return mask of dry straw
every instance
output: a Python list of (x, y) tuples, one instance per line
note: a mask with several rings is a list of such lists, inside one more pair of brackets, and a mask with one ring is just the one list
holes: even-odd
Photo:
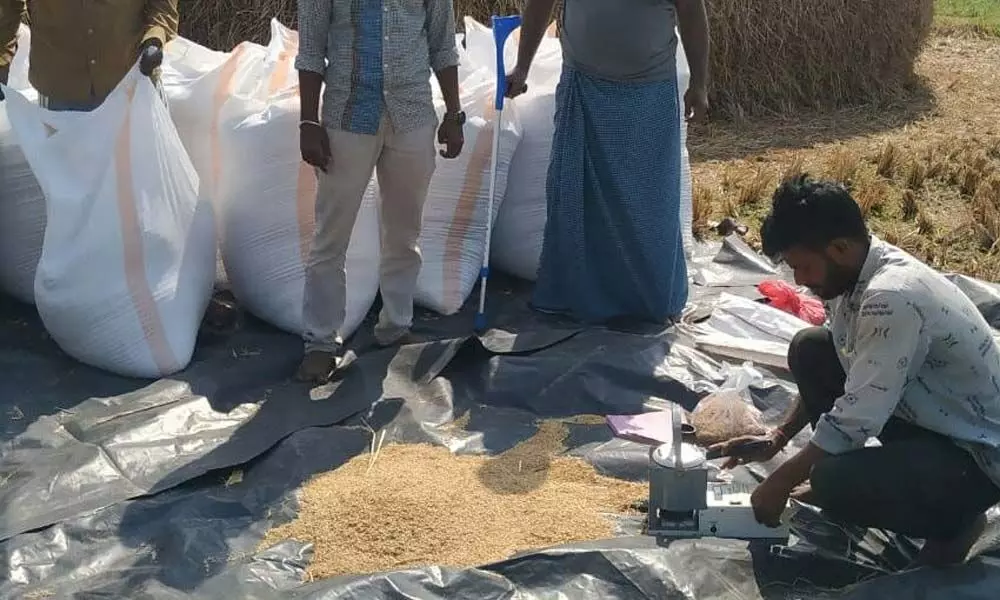
[[(763, 113), (787, 112), (804, 107), (829, 107), (860, 103), (894, 95), (912, 81), (913, 65), (931, 29), (934, 0), (885, 0), (862, 2), (855, 0), (783, 0), (774, 2), (737, 0), (707, 0), (713, 41), (711, 68), (713, 80), (712, 101), (716, 115), (737, 117)], [(241, 41), (267, 42), (270, 18), (277, 17), (294, 28), (296, 0), (180, 0), (183, 35), (215, 49), (229, 50)], [(455, 3), (456, 17), (470, 16), (485, 23), (491, 14), (510, 14), (518, 11), (523, 0), (463, 0)]]
[(615, 534), (608, 514), (628, 512), (634, 502), (647, 496), (646, 485), (599, 476), (587, 462), (561, 455), (568, 430), (563, 422), (543, 422), (535, 436), (497, 457), (457, 456), (442, 447), (422, 445), (373, 444), (372, 455), (360, 456), (332, 472), (317, 476), (301, 489), (299, 519), (271, 530), (261, 546), (266, 547), (289, 538), (312, 543), (315, 555), (308, 572), (313, 579), (345, 574), (375, 572), (418, 565), (473, 566), (501, 560), (515, 553), (569, 542), (607, 538)]
[(875, 2), (859, 2), (855, 0), (783, 0), (776, 2), (736, 0), (709, 0), (714, 50), (712, 61), (715, 103), (736, 115), (764, 112), (789, 112), (799, 107), (832, 107), (874, 100), (896, 93), (912, 82), (913, 67), (931, 29), (934, 0), (882, 0)]

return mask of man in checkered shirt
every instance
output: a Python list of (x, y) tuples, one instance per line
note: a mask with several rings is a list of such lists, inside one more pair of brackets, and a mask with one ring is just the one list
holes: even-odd
[[(422, 260), (417, 242), (420, 233), (423, 206), (435, 164), (435, 130), (443, 158), (455, 158), (462, 151), (464, 118), (459, 97), (454, 15), (451, 0), (298, 0), (300, 47), (296, 62), (301, 88), (301, 150), (303, 159), (318, 170), (319, 184), (316, 205), (316, 232), (306, 279), (304, 307), (305, 356), (298, 373), (299, 380), (321, 383), (337, 368), (343, 342), (346, 298), (345, 259), (356, 217), (374, 169), (381, 189), (381, 286), (383, 308), (374, 332), (379, 345), (390, 346), (406, 340), (412, 321), (413, 296)], [(433, 106), (430, 76), (434, 71), (447, 107), (440, 123)], [(320, 94), (325, 83), (321, 117)]]

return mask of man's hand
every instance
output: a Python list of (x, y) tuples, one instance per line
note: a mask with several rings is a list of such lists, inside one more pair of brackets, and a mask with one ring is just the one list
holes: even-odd
[(321, 125), (310, 123), (302, 123), (300, 127), (300, 149), (303, 160), (308, 164), (326, 173), (332, 161), (332, 155), (328, 133)]
[(512, 99), (526, 92), (527, 88), (526, 82), (528, 75), (528, 68), (519, 65), (506, 75), (506, 85), (505, 96)]
[(751, 496), (751, 504), (753, 508), (756, 520), (760, 523), (769, 527), (775, 528), (780, 525), (780, 518), (786, 507), (792, 488), (785, 483), (781, 478), (777, 478), (772, 475), (764, 480), (754, 491)]
[[(742, 464), (757, 462), (766, 462), (770, 460), (780, 452), (784, 446), (784, 439), (778, 432), (774, 431), (764, 436), (742, 436), (711, 446), (710, 450), (719, 451), (728, 458), (721, 468), (727, 470)], [(753, 442), (767, 442), (754, 450), (746, 453), (738, 453), (738, 447)]]
[(440, 155), (447, 159), (452, 159), (458, 157), (462, 150), (464, 145), (464, 137), (463, 126), (460, 120), (454, 115), (445, 115), (438, 129), (438, 143), (446, 147), (439, 151)]
[(684, 115), (686, 120), (697, 123), (704, 122), (708, 117), (709, 104), (707, 91), (704, 86), (690, 86), (686, 92), (684, 97), (685, 109)]
[(163, 59), (162, 47), (160, 43), (154, 41), (145, 45), (140, 52), (139, 68), (141, 73), (145, 76), (152, 77), (156, 69), (162, 65)]

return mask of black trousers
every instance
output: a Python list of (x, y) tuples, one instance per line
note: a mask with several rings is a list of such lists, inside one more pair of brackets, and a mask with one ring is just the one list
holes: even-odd
[[(878, 437), (882, 447), (860, 449), (825, 458), (814, 466), (810, 480), (816, 504), (835, 518), (861, 526), (878, 528), (917, 538), (930, 539), (950, 539), (959, 533), (988, 508), (1000, 501), (1000, 490), (979, 467), (970, 453), (956, 445), (948, 438), (892, 416)], [(814, 428), (821, 415), (831, 409), (836, 398), (843, 394), (846, 376), (840, 362), (829, 330), (817, 327), (804, 330), (795, 336), (789, 348), (788, 363), (797, 384), (802, 402)]]

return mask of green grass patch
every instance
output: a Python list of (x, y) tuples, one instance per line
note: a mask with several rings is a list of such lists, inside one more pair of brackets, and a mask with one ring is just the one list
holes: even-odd
[(958, 30), (1000, 37), (1000, 0), (936, 0), (935, 6), (937, 27), (946, 30)]

